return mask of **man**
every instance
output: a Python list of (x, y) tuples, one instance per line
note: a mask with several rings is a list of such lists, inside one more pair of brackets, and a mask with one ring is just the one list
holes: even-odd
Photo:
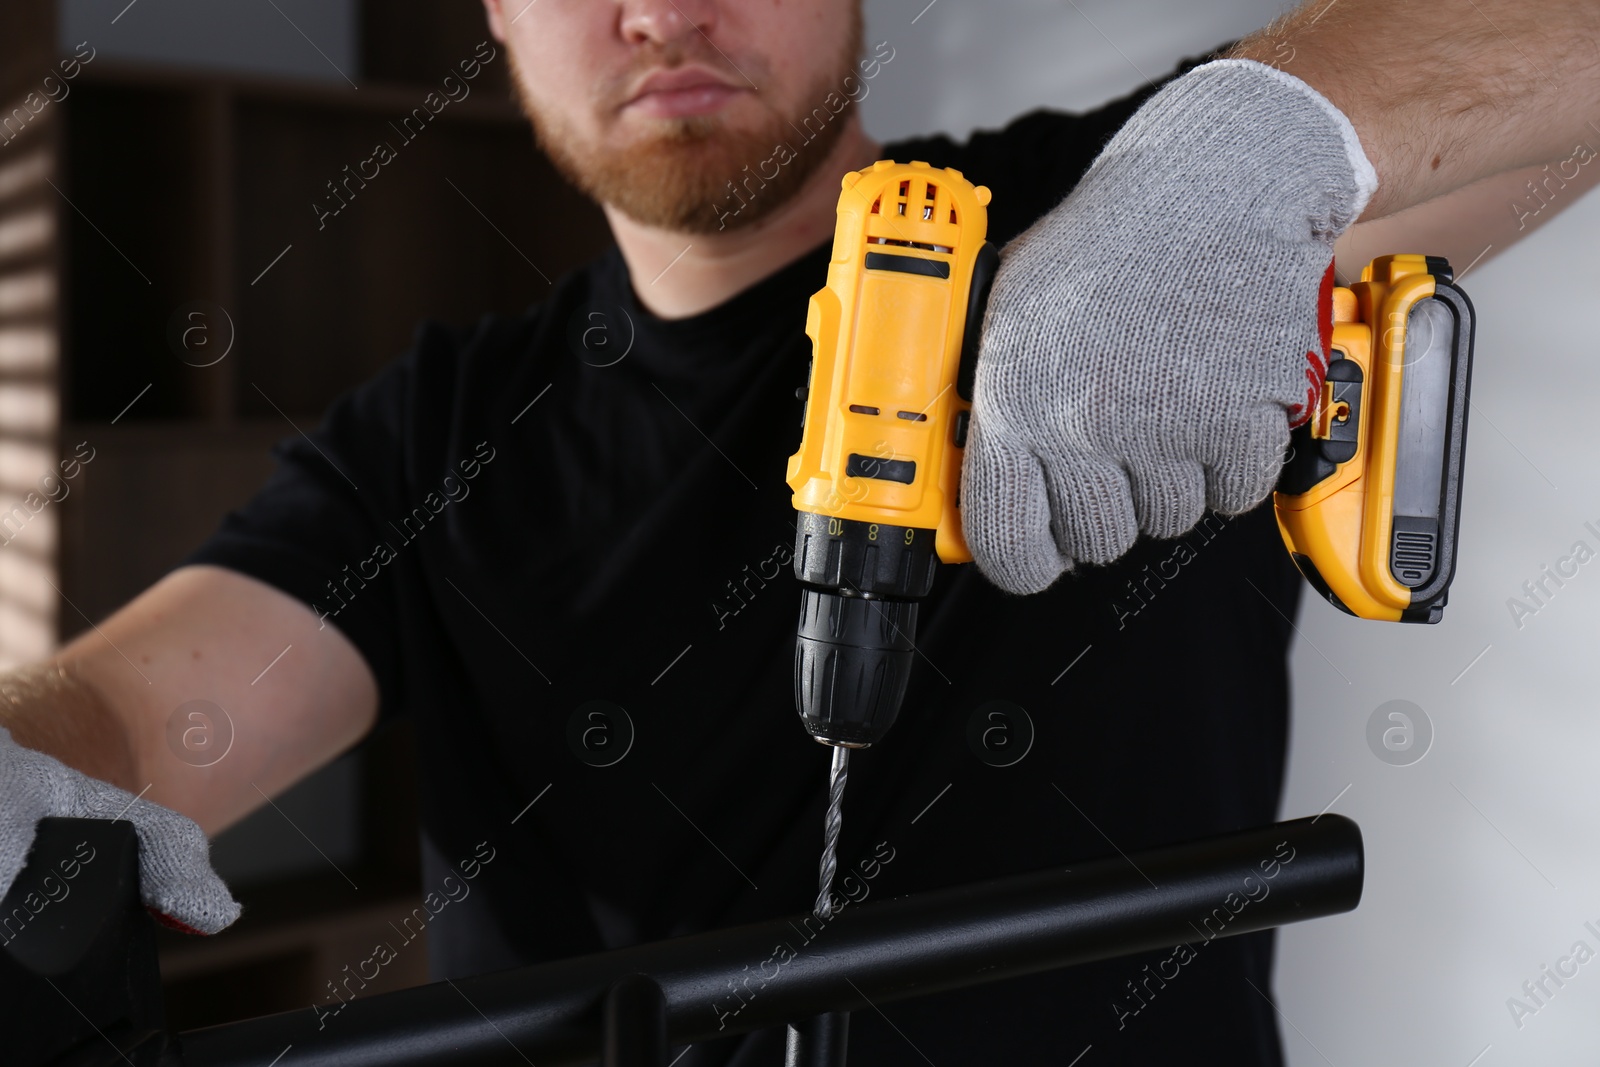
[[(1300, 585), (1264, 508), (1292, 422), (1306, 418), (1326, 363), (1321, 296), (1335, 239), (1346, 276), (1379, 251), (1423, 250), (1466, 265), (1528, 223), (1505, 209), (1548, 160), (1568, 159), (1600, 97), (1591, 54), (1600, 18), (1577, 0), (1528, 5), (1479, 0), (1443, 21), (1434, 7), (1353, 0), (1306, 9), (1209, 64), (1080, 117), (1038, 112), (960, 145), (942, 136), (878, 146), (847, 107), (801, 130), (796, 122), (889, 57), (863, 49), (857, 0), (766, 6), (706, 0), (484, 1), (543, 147), (605, 209), (618, 245), (523, 316), (457, 332), (429, 325), (395, 366), (337, 403), (312, 441), (286, 441), (274, 479), (182, 566), (50, 662), (10, 675), (0, 750), (0, 854), (13, 872), (41, 814), (122, 812), (140, 824), (147, 903), (176, 923), (214, 933), (238, 911), (205, 863), (205, 839), (398, 714), (414, 717), (420, 740), (426, 893), (472, 869), (473, 893), (439, 908), (429, 927), (434, 975), (462, 975), (808, 909), (814, 890), (827, 757), (792, 720), (793, 587), (784, 571), (794, 514), (779, 470), (798, 439), (805, 298), (823, 283), (841, 174), (884, 157), (952, 166), (993, 190), (989, 233), (1006, 250), (986, 320), (964, 484), (964, 525), (979, 565), (941, 572), (918, 631), (919, 665), (895, 736), (858, 757), (839, 860), (861, 900), (1013, 873), (1269, 822), (1276, 816), (1286, 736), (1286, 649)], [(856, 1013), (851, 1056), (875, 1064), (1067, 1061), (1092, 1045), (1093, 1063), (1281, 1062), (1271, 991), (1270, 935), (1197, 942), (1175, 972), (1171, 950)], [(228, 758), (206, 769), (176, 761), (164, 740), (171, 708), (201, 696), (226, 706), (238, 734)], [(968, 731), (1021, 707), (1037, 733), (1021, 761), (981, 760)], [(774, 1062), (781, 1038), (771, 1032), (698, 1047), (679, 1064)], [(783, 155), (776, 174), (728, 199), (746, 166)], [(626, 736), (626, 748), (597, 757), (587, 731)], [(719, 1011), (730, 1022), (760, 987), (745, 983)], [(253, 685), (255, 672), (287, 644), (294, 649)], [(1592, 172), (1562, 179), (1572, 201)]]

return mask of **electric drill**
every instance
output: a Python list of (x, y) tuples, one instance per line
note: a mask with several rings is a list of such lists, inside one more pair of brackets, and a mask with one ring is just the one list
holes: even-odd
[[(983, 312), (1000, 258), (986, 238), (988, 191), (951, 169), (883, 161), (843, 177), (827, 283), (810, 300), (806, 329), (813, 345), (799, 450), (789, 458), (787, 479), (798, 515), (793, 569), (802, 586), (794, 672), (797, 709), (810, 736), (834, 748), (817, 914), (827, 919), (849, 751), (880, 742), (897, 718), (913, 664), (918, 603), (929, 594), (938, 564), (971, 561), (959, 515), (960, 477)], [(1281, 532), (1297, 566), (1315, 588), (1341, 609), (1365, 618), (1437, 622), (1453, 575), (1474, 321), (1472, 308), (1443, 258), (1396, 254), (1373, 261), (1355, 286), (1333, 290), (1332, 356), (1323, 393), (1309, 422), (1297, 429), (1274, 503)]]

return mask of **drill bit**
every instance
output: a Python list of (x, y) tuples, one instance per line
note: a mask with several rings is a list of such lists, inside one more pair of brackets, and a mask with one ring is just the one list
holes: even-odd
[(837, 849), (842, 823), (842, 801), (847, 779), (849, 749), (842, 746), (834, 746), (830, 774), (829, 800), (825, 820), (825, 838), (820, 868), (819, 892), (813, 913), (820, 919), (826, 922), (832, 915), (831, 887), (836, 873)]

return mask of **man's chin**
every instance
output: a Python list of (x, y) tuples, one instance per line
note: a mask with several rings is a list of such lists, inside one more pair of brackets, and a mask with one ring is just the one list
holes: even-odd
[(653, 138), (635, 139), (626, 147), (594, 155), (577, 168), (580, 185), (590, 196), (645, 226), (692, 234), (711, 234), (749, 225), (786, 203), (799, 189), (812, 167), (774, 167), (771, 162), (782, 135), (774, 131), (733, 131), (712, 119), (673, 119), (671, 130)]

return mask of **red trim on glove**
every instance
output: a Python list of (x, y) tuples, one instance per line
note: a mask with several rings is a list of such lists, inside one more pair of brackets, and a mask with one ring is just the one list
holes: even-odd
[(147, 911), (160, 925), (186, 933), (201, 936), (206, 936), (203, 931), (196, 929), (177, 919), (163, 913), (154, 908), (146, 906)]
[(1289, 409), (1290, 429), (1306, 423), (1314, 412), (1322, 393), (1331, 356), (1331, 342), (1333, 326), (1332, 292), (1335, 284), (1334, 261), (1331, 260), (1320, 284), (1318, 301), (1319, 337), (1322, 349), (1321, 354), (1307, 350), (1305, 375), (1307, 383), (1305, 400)]

